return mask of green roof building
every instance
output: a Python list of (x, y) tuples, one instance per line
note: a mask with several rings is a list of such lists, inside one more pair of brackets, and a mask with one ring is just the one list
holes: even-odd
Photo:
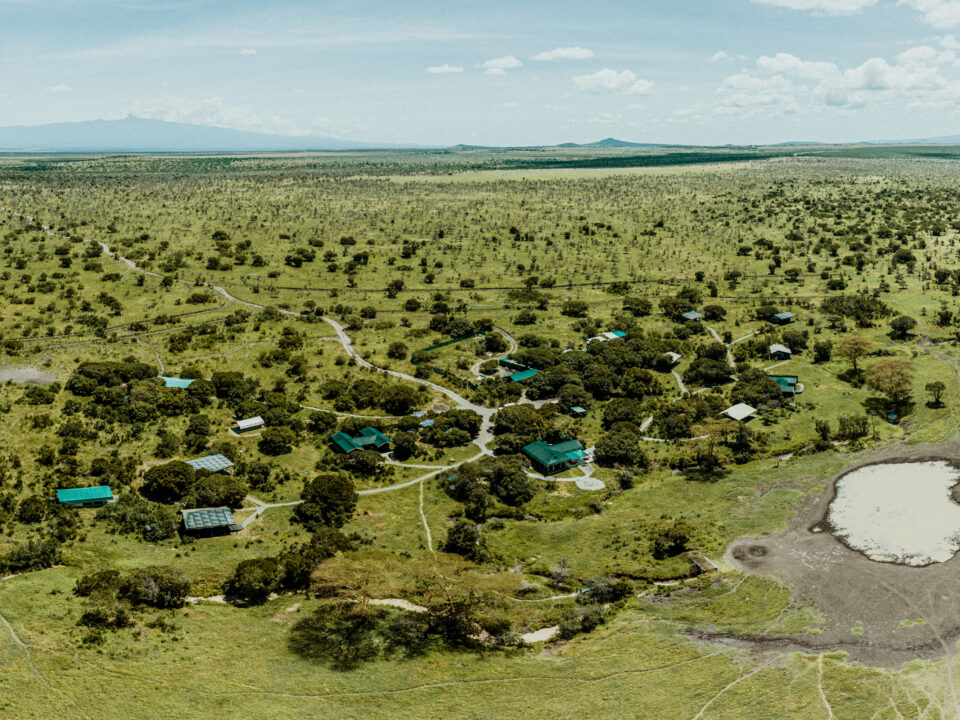
[(538, 374), (538, 370), (530, 368), (512, 374), (508, 376), (508, 379), (513, 382), (522, 382)]
[(528, 368), (525, 365), (507, 358), (502, 358), (498, 360), (499, 365), (513, 371), (522, 371)]
[(568, 439), (552, 445), (542, 441), (536, 441), (523, 447), (522, 451), (531, 461), (537, 471), (545, 475), (553, 475), (578, 466), (588, 457), (580, 442), (574, 439)]
[(788, 395), (795, 395), (803, 392), (804, 386), (798, 382), (798, 376), (790, 376), (775, 375), (767, 377), (777, 383), (782, 393)]
[(110, 486), (98, 486), (94, 487), (61, 489), (56, 490), (59, 504), (75, 507), (87, 507), (101, 505), (113, 501), (114, 497)]
[(356, 436), (351, 436), (343, 432), (336, 433), (329, 438), (335, 449), (347, 454), (357, 450), (374, 450), (381, 453), (388, 451), (391, 441), (376, 428), (366, 427)]

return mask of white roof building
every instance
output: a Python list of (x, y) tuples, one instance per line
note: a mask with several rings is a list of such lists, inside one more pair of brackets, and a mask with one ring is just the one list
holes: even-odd
[(769, 346), (769, 352), (771, 356), (781, 354), (788, 355), (792, 356), (792, 351), (786, 346), (782, 344), (776, 343)]
[(744, 403), (739, 403), (721, 412), (721, 415), (725, 415), (730, 418), (737, 421), (742, 421), (754, 415), (757, 411), (756, 409)]
[(258, 428), (263, 427), (265, 423), (259, 415), (254, 417), (237, 421), (237, 426), (241, 431), (245, 431)]

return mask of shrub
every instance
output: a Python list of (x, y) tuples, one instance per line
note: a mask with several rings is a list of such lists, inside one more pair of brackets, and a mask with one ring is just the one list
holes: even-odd
[(172, 461), (152, 468), (145, 473), (141, 493), (149, 499), (163, 503), (171, 503), (180, 500), (194, 482), (195, 476), (195, 471), (193, 467), (183, 461)]
[(144, 540), (155, 541), (171, 538), (177, 534), (179, 523), (178, 514), (168, 506), (148, 501), (134, 494), (127, 493), (120, 496), (119, 501), (104, 506), (97, 511), (96, 518), (105, 521), (114, 533), (134, 535)]
[(315, 530), (323, 526), (340, 528), (352, 517), (356, 509), (357, 497), (353, 481), (344, 473), (330, 473), (319, 475), (305, 484), (300, 496), (304, 502), (295, 508), (295, 515), (308, 530)]
[(279, 587), (280, 575), (280, 564), (277, 558), (273, 557), (251, 558), (243, 561), (238, 564), (233, 573), (224, 584), (224, 592), (228, 595), (247, 603), (258, 604), (263, 602)]
[(268, 427), (263, 432), (258, 443), (258, 447), (261, 453), (270, 456), (277, 456), (290, 453), (297, 439), (296, 433), (288, 427)]
[(652, 536), (652, 548), (654, 557), (658, 559), (676, 555), (686, 550), (693, 533), (693, 528), (686, 522), (682, 520), (674, 522), (670, 525), (656, 529)]
[(147, 605), (152, 607), (165, 609), (183, 607), (190, 588), (190, 580), (177, 569), (166, 567), (150, 567), (132, 571), (120, 580), (117, 587), (119, 595), (135, 605)]
[(477, 562), (482, 562), (487, 554), (484, 540), (477, 525), (466, 520), (458, 520), (448, 530), (446, 539), (442, 546), (444, 552), (457, 554)]
[(61, 561), (60, 544), (53, 537), (42, 540), (30, 540), (25, 544), (17, 545), (4, 556), (0, 556), (0, 571), (7, 573), (15, 573), (52, 567)]

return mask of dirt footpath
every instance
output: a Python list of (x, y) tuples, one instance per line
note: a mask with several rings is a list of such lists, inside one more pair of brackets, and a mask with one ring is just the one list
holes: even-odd
[[(960, 554), (949, 561), (919, 568), (872, 561), (841, 543), (821, 525), (834, 492), (835, 477), (811, 505), (799, 513), (791, 529), (763, 538), (744, 538), (730, 545), (725, 557), (728, 563), (748, 574), (773, 576), (789, 584), (796, 604), (815, 606), (826, 619), (821, 633), (777, 638), (770, 636), (733, 638), (697, 632), (701, 638), (749, 645), (759, 649), (793, 649), (816, 652), (848, 651), (851, 661), (874, 666), (894, 667), (916, 658), (939, 658), (960, 654), (955, 644), (960, 638)], [(850, 469), (878, 462), (942, 459), (960, 461), (960, 444), (945, 445), (892, 448), (862, 456)]]

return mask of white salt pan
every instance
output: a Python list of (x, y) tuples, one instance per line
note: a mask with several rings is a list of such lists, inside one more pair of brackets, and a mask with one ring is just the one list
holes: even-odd
[(960, 506), (951, 499), (951, 489), (960, 479), (960, 471), (943, 461), (929, 461), (870, 465), (845, 474), (837, 483), (835, 499), (831, 502), (827, 518), (835, 534), (849, 546), (876, 561), (902, 563), (916, 566), (949, 560), (960, 550)]

